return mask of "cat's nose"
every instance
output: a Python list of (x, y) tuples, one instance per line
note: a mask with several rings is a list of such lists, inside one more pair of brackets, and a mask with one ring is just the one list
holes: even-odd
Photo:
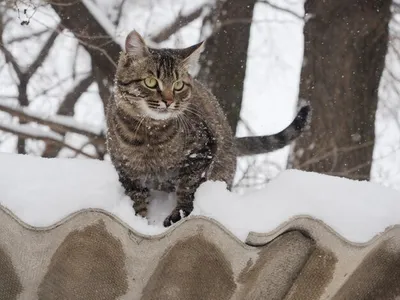
[(168, 107), (173, 103), (173, 99), (171, 98), (164, 98), (161, 100), (165, 103), (166, 107)]
[(172, 91), (169, 90), (169, 89), (162, 91), (162, 100), (166, 105), (168, 107), (172, 104), (174, 100), (173, 99), (173, 95)]

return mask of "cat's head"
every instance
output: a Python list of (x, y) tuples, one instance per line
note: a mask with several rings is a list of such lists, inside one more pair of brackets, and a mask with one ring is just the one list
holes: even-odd
[(126, 38), (125, 47), (125, 51), (121, 54), (116, 75), (116, 83), (120, 97), (120, 101), (128, 102), (137, 115), (144, 116), (157, 120), (163, 120), (175, 117), (184, 111), (187, 107), (192, 95), (193, 80), (188, 71), (196, 64), (203, 49), (203, 42), (184, 49), (154, 49), (147, 46), (142, 38), (136, 31), (132, 31)]

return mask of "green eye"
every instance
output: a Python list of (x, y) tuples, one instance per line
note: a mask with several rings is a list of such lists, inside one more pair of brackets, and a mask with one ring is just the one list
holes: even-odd
[(156, 78), (152, 77), (148, 77), (144, 79), (144, 81), (145, 85), (149, 88), (155, 88), (157, 86), (157, 82)]
[(175, 82), (174, 85), (174, 90), (179, 91), (183, 89), (184, 85), (183, 81), (181, 80), (179, 80)]

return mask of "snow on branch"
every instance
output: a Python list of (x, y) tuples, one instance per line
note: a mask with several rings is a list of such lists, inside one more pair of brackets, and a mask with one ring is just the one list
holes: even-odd
[(47, 143), (53, 143), (66, 148), (90, 158), (96, 159), (97, 157), (87, 153), (83, 152), (82, 150), (72, 146), (64, 142), (63, 141), (61, 136), (53, 132), (45, 131), (39, 128), (34, 128), (30, 126), (26, 125), (18, 125), (20, 124), (10, 125), (0, 124), (0, 131), (8, 132), (17, 135), (17, 136), (25, 139), (28, 138), (37, 140), (41, 140)]
[[(106, 31), (109, 36), (113, 38), (114, 42), (118, 43), (118, 41), (114, 38), (115, 36), (115, 32), (116, 28), (112, 21), (107, 18), (104, 14), (97, 6), (97, 5), (90, 0), (82, 0), (82, 2), (86, 7), (91, 14), (105, 31)], [(119, 47), (123, 48), (123, 45), (119, 43)]]
[(190, 13), (186, 15), (182, 15), (181, 12), (177, 17), (172, 23), (168, 25), (158, 33), (151, 37), (151, 40), (156, 43), (160, 43), (166, 40), (175, 33), (201, 16), (206, 7), (202, 6)]
[(32, 38), (35, 37), (39, 37), (47, 33), (49, 30), (50, 29), (46, 28), (45, 29), (35, 32), (24, 35), (17, 36), (15, 37), (11, 37), (7, 42), (9, 45), (17, 42), (21, 42)]
[(10, 63), (14, 69), (19, 79), (21, 77), (23, 73), (22, 73), (21, 69), (16, 60), (10, 51), (8, 50), (3, 41), (3, 35), (4, 27), (2, 19), (2, 15), (0, 13), (0, 49), (4, 54), (5, 59), (6, 63)]
[(47, 126), (53, 130), (57, 132), (62, 132), (66, 133), (70, 132), (80, 134), (85, 136), (91, 140), (93, 144), (98, 144), (106, 142), (103, 135), (93, 131), (87, 130), (85, 125), (80, 124), (73, 119), (69, 117), (57, 116), (53, 116), (46, 119), (37, 114), (30, 112), (26, 109), (22, 109), (12, 108), (11, 106), (0, 104), (0, 111), (2, 111), (10, 114), (13, 116), (17, 117), (21, 120), (27, 122), (35, 122), (39, 124)]
[(61, 30), (61, 28), (60, 23), (53, 31), (42, 48), (39, 54), (34, 61), (29, 67), (25, 73), (29, 76), (33, 75), (42, 64), (48, 55), (53, 45)]
[(33, 136), (34, 136), (40, 139), (48, 138), (54, 140), (61, 141), (63, 140), (62, 136), (54, 132), (45, 130), (41, 128), (37, 127), (33, 127), (27, 124), (0, 124), (0, 128), (3, 128), (1, 130), (9, 132), (14, 132), (19, 133), (16, 135)]
[(71, 31), (78, 40), (81, 45), (85, 48), (90, 55), (93, 63), (102, 70), (103, 76), (107, 78), (109, 82), (113, 82), (116, 68), (116, 64), (119, 54), (122, 49), (120, 45), (114, 41), (112, 37), (97, 19), (93, 16), (92, 12), (83, 2), (79, 1), (73, 2), (66, 5), (64, 0), (53, 0), (50, 5), (59, 16), (63, 27)]

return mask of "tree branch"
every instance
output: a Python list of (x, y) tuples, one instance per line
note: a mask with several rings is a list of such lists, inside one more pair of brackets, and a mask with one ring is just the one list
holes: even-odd
[[(10, 51), (6, 47), (3, 42), (3, 38), (4, 28), (5, 24), (3, 24), (3, 16), (4, 15), (0, 14), (0, 49), (4, 52), (6, 62), (12, 64), (13, 68), (16, 73), (19, 80), (18, 89), (18, 101), (21, 106), (27, 106), (28, 102), (27, 91), (26, 92), (27, 85), (29, 78), (22, 72), (20, 67)], [(18, 137), (17, 146), (17, 150), (19, 154), (25, 154), (25, 139)]]
[(25, 139), (28, 138), (37, 140), (41, 140), (47, 143), (53, 143), (59, 145), (60, 147), (64, 147), (69, 149), (77, 153), (81, 154), (85, 156), (93, 159), (97, 159), (97, 157), (90, 154), (84, 152), (80, 149), (74, 147), (65, 143), (60, 140), (44, 135), (36, 135), (26, 132), (22, 130), (18, 130), (17, 128), (5, 126), (0, 124), (0, 130), (2, 131), (11, 133), (16, 135), (21, 138)]
[[(89, 75), (78, 83), (65, 97), (63, 101), (59, 107), (57, 111), (57, 115), (70, 116), (74, 116), (74, 108), (76, 103), (80, 97), (89, 87), (93, 82), (93, 76)], [(42, 154), (43, 157), (56, 157), (62, 148), (61, 145), (54, 144), (50, 143), (51, 144), (46, 144), (46, 147)], [(66, 134), (65, 132), (60, 133), (64, 138)]]
[(157, 34), (152, 37), (151, 38), (152, 41), (156, 43), (160, 43), (166, 40), (172, 35), (178, 31), (185, 26), (189, 24), (193, 21), (200, 17), (204, 9), (204, 6), (201, 6), (189, 14), (187, 15), (183, 15), (179, 14), (177, 18), (170, 24), (163, 29)]
[(49, 30), (50, 29), (46, 28), (44, 30), (38, 31), (34, 33), (30, 33), (26, 35), (16, 36), (18, 37), (12, 37), (7, 43), (7, 44), (11, 44), (16, 42), (20, 42), (24, 41), (33, 37), (37, 37), (42, 35), (48, 32)]
[(29, 67), (25, 73), (26, 75), (30, 77), (31, 76), (35, 73), (38, 68), (44, 61), (48, 55), (50, 50), (59, 34), (61, 27), (59, 24), (53, 31), (51, 34), (43, 47), (37, 57), (34, 61)]
[(92, 59), (93, 63), (99, 67), (111, 82), (113, 83), (116, 66), (121, 48), (108, 34), (104, 28), (99, 23), (84, 4), (80, 1), (68, 4), (67, 6), (63, 0), (51, 0), (51, 6), (60, 17), (62, 26), (69, 29), (88, 52)]
[(126, 2), (126, 0), (122, 0), (122, 2), (121, 2), (119, 7), (118, 10), (116, 18), (113, 23), (116, 28), (118, 27), (122, 16), (123, 8)]
[(3, 111), (17, 117), (21, 120), (28, 122), (33, 122), (50, 127), (53, 131), (58, 132), (65, 132), (63, 133), (71, 132), (83, 135), (97, 142), (96, 144), (101, 142), (104, 143), (105, 141), (103, 136), (87, 130), (79, 128), (74, 127), (66, 124), (62, 124), (56, 121), (49, 119), (44, 119), (29, 113), (23, 111), (19, 109), (15, 109), (5, 105), (0, 104), (0, 111)]
[(2, 14), (0, 14), (0, 49), (4, 54), (6, 63), (11, 63), (19, 79), (22, 75), (22, 72), (19, 65), (18, 64), (14, 58), (12, 54), (7, 48), (4, 44), (3, 40), (3, 36), (4, 26), (3, 21)]
[(90, 86), (93, 83), (94, 79), (92, 75), (90, 73), (90, 75), (81, 80), (65, 97), (58, 109), (56, 113), (57, 115), (72, 116), (74, 111), (75, 104), (76, 104), (79, 98)]

